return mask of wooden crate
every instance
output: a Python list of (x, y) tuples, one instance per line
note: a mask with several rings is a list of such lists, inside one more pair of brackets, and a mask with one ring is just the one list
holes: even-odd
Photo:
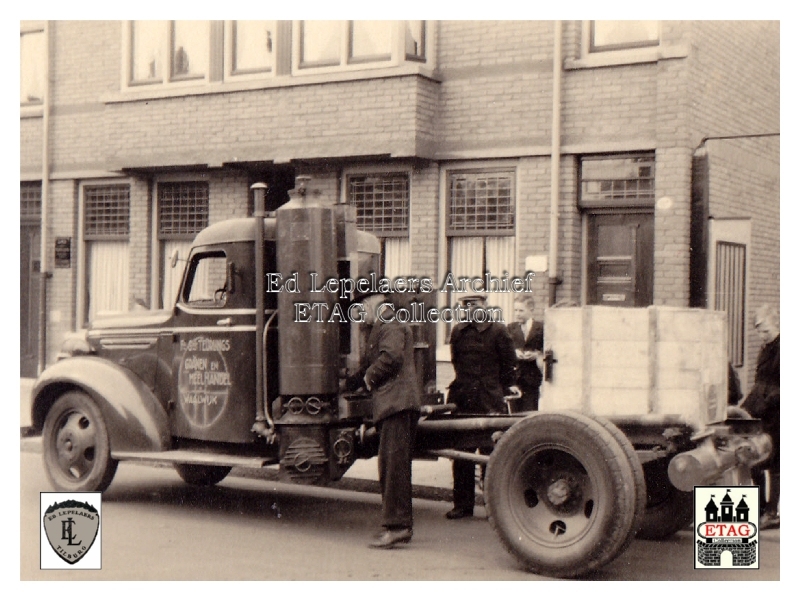
[(541, 410), (574, 410), (606, 416), (677, 415), (685, 422), (699, 427), (725, 419), (727, 396), (727, 333), (725, 313), (710, 310), (655, 306), (644, 308), (619, 308), (599, 306), (576, 308), (549, 308), (545, 315), (545, 348), (553, 351), (556, 360), (551, 381), (542, 383)]

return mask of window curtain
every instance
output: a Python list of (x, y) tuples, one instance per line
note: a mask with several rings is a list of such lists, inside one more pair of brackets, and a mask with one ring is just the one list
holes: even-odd
[[(162, 307), (170, 307), (176, 299), (187, 262), (192, 243), (191, 241), (165, 240), (162, 244), (163, 269), (162, 294)], [(171, 258), (176, 249), (178, 252), (179, 260), (173, 269), (171, 266)]]
[(89, 291), (88, 314), (90, 322), (98, 317), (129, 311), (129, 241), (93, 241), (88, 244), (89, 264)]
[[(483, 276), (483, 237), (451, 237), (450, 242), (450, 271), (453, 277), (453, 282), (458, 286), (458, 277), (464, 277), (474, 278)], [(473, 293), (469, 290), (464, 293), (452, 293), (448, 301), (450, 306), (457, 304), (460, 298)]]
[[(511, 235), (501, 237), (486, 237), (486, 269), (492, 276), (502, 280), (505, 271), (509, 277), (513, 277), (515, 273), (515, 238)], [(513, 306), (514, 292), (488, 292), (487, 306), (496, 306), (502, 309), (503, 320), (507, 323), (513, 322)]]
[(411, 270), (411, 250), (409, 238), (385, 238), (384, 250), (385, 270), (384, 276), (390, 279), (412, 275)]

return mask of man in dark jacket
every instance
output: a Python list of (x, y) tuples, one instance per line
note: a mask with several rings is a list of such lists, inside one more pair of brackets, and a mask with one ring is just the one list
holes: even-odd
[[(764, 431), (772, 437), (773, 451), (771, 458), (755, 474), (755, 478), (760, 486), (764, 511), (760, 524), (761, 529), (780, 527), (778, 509), (780, 490), (780, 470), (779, 457), (780, 435), (780, 378), (779, 319), (777, 311), (772, 307), (765, 305), (756, 310), (755, 327), (764, 344), (760, 350), (757, 362), (754, 385), (741, 407), (753, 416), (762, 420)], [(765, 498), (766, 476), (764, 469), (768, 470), (769, 484), (769, 496)]]
[(411, 539), (413, 526), (412, 505), (411, 461), (421, 402), (414, 362), (414, 346), (413, 333), (408, 325), (395, 320), (393, 310), (387, 306), (384, 294), (376, 294), (360, 298), (365, 310), (365, 322), (373, 324), (367, 342), (365, 359), (358, 374), (348, 380), (349, 388), (362, 385), (372, 393), (373, 416), (379, 435), (378, 468), (382, 499), (382, 530), (369, 545), (374, 548), (390, 548), (399, 543), (407, 543)]
[[(479, 310), (485, 310), (486, 295), (463, 297), (461, 302), (472, 320), (458, 324), (453, 328), (450, 339), (451, 357), (456, 376), (449, 388), (448, 403), (455, 404), (460, 412), (480, 414), (507, 414), (508, 410), (503, 396), (519, 391), (516, 387), (516, 371), (517, 361), (513, 343), (505, 325), (498, 322), (480, 322)], [(459, 519), (472, 516), (475, 498), (475, 466), (474, 462), (454, 459), (453, 464), (454, 486), (453, 490), (454, 508), (445, 515), (449, 519)], [(485, 448), (484, 452), (491, 452), (491, 448)]]
[(514, 344), (518, 362), (518, 384), (522, 392), (522, 396), (516, 409), (521, 412), (538, 410), (540, 387), (543, 377), (539, 364), (541, 360), (544, 347), (544, 328), (541, 322), (534, 319), (535, 300), (532, 295), (516, 296), (514, 303), (514, 322), (508, 323), (508, 330)]

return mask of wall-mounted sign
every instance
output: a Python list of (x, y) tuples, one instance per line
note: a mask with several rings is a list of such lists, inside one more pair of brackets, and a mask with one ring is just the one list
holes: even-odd
[(67, 237), (57, 237), (55, 240), (55, 268), (71, 268), (71, 238)]

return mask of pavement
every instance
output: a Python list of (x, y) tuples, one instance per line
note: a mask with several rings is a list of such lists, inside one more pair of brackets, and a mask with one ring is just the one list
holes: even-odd
[[(448, 502), (452, 500), (452, 481), (451, 460), (440, 458), (436, 460), (414, 460), (412, 467), (412, 492), (414, 497)], [(380, 493), (378, 478), (377, 457), (358, 460), (345, 474), (341, 481), (333, 483), (331, 487), (360, 491)], [(30, 435), (28, 429), (32, 424), (30, 415), (31, 395), (34, 379), (20, 378), (21, 451), (42, 453), (41, 437)], [(277, 480), (277, 467), (269, 467), (262, 469), (235, 468), (232, 475), (258, 479)], [(482, 504), (482, 497), (478, 490), (476, 504)]]

